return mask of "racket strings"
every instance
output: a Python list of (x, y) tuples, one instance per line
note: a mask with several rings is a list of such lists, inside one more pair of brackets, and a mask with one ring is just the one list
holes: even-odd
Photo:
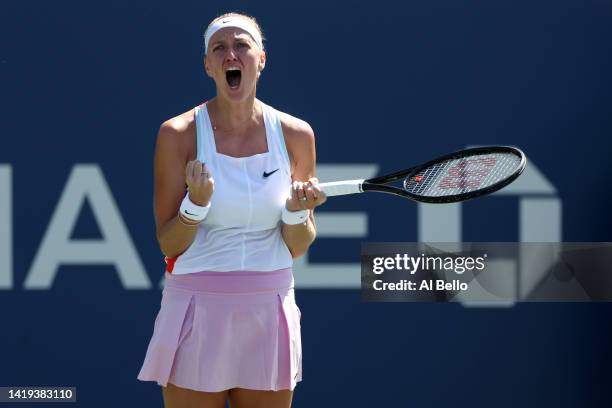
[(404, 185), (405, 190), (412, 194), (424, 196), (437, 197), (464, 194), (489, 187), (509, 177), (517, 171), (521, 164), (521, 158), (513, 154), (505, 153), (492, 153), (479, 155), (447, 160), (433, 165), (423, 170), (417, 174), (405, 180)]
[(435, 184), (440, 176), (445, 173), (448, 162), (441, 162), (427, 168), (423, 171), (418, 174), (411, 179), (407, 179), (410, 183), (405, 183), (405, 189), (411, 193), (421, 195), (425, 195), (424, 192), (428, 190), (433, 184)]
[(521, 159), (515, 155), (507, 154), (491, 154), (496, 160), (495, 166), (492, 169), (482, 180), (482, 185), (479, 189), (485, 188), (497, 183), (502, 180), (514, 174), (521, 164)]

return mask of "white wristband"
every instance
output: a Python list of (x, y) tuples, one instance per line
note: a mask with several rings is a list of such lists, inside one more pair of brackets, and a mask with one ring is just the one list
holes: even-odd
[(204, 220), (208, 213), (211, 206), (210, 201), (207, 206), (200, 206), (193, 203), (189, 198), (189, 193), (187, 193), (181, 204), (180, 209), (180, 214), (186, 218), (193, 221), (200, 221)]
[(285, 224), (292, 225), (302, 224), (306, 222), (308, 218), (309, 214), (309, 210), (305, 209), (306, 210), (290, 211), (286, 209), (288, 208), (284, 207), (282, 209), (282, 220)]

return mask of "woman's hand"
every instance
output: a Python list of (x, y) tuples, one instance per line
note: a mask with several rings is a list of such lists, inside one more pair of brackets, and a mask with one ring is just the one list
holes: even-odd
[(201, 206), (207, 206), (209, 203), (214, 190), (214, 180), (206, 168), (205, 164), (197, 160), (187, 162), (185, 173), (185, 178), (189, 193), (189, 199), (195, 204)]
[(291, 193), (291, 197), (286, 200), (286, 207), (288, 211), (312, 210), (326, 201), (326, 195), (318, 188), (319, 182), (315, 176), (305, 182), (295, 181), (292, 184)]

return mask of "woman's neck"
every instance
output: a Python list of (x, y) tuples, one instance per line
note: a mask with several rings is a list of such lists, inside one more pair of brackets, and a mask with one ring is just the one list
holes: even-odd
[(212, 118), (212, 123), (214, 130), (231, 131), (239, 129), (244, 127), (256, 119), (259, 109), (259, 101), (253, 97), (240, 102), (229, 101), (218, 96), (208, 103), (209, 112), (212, 104), (212, 109), (213, 113)]

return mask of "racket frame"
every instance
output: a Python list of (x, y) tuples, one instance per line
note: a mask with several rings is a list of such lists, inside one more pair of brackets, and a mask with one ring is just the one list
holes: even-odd
[[(508, 185), (518, 178), (523, 171), (526, 165), (526, 158), (524, 154), (520, 149), (510, 146), (484, 146), (456, 151), (429, 161), (420, 165), (385, 175), (365, 180), (361, 186), (362, 192), (379, 192), (397, 195), (421, 202), (430, 203), (449, 203), (469, 200), (475, 198), (492, 193)], [(438, 197), (426, 196), (410, 193), (404, 189), (387, 185), (386, 184), (402, 179), (406, 180), (416, 175), (424, 169), (444, 161), (476, 155), (492, 154), (493, 153), (510, 153), (515, 155), (521, 159), (520, 163), (514, 173), (500, 181), (482, 189), (460, 194)]]

